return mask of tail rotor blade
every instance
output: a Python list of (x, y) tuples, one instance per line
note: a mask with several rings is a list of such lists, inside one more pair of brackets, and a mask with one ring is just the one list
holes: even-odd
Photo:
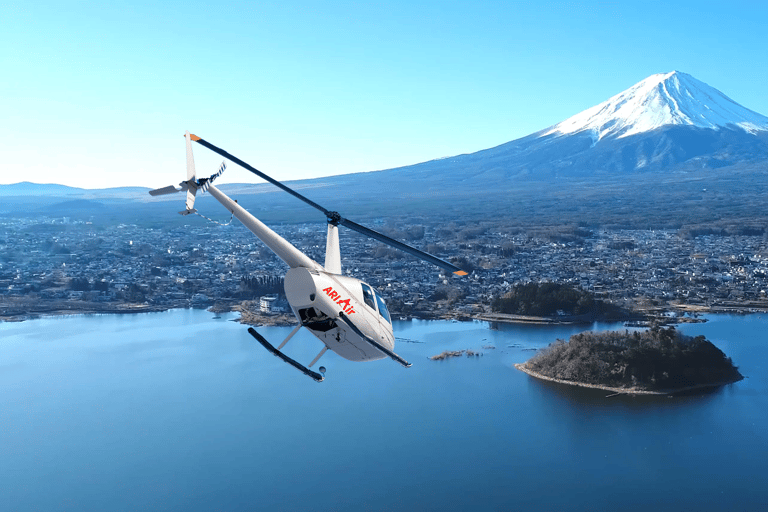
[(222, 175), (226, 167), (226, 163), (223, 161), (220, 167), (217, 172), (208, 178), (202, 179), (198, 181), (200, 188), (203, 192), (207, 192), (208, 189), (215, 179)]
[(213, 182), (215, 179), (222, 175), (226, 168), (226, 162), (222, 162), (221, 166), (219, 167), (218, 171), (209, 178), (209, 183)]

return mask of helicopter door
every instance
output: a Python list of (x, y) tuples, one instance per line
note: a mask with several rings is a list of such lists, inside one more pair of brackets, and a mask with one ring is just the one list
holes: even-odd
[(312, 330), (322, 332), (326, 332), (336, 327), (335, 321), (323, 313), (318, 311), (312, 307), (300, 309), (298, 311), (302, 325)]

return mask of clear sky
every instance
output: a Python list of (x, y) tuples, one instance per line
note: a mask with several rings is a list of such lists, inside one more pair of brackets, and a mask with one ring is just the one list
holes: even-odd
[[(492, 147), (550, 126), (609, 98), (652, 74), (677, 70), (692, 74), (750, 109), (768, 116), (768, 4), (764, 2), (653, 1), (631, 2), (464, 2), (392, 0), (386, 2), (334, 1), (225, 2), (207, 1), (13, 2), (0, 2), (0, 184), (28, 181), (94, 188), (136, 185), (156, 188), (181, 181), (185, 176), (183, 132), (190, 130), (278, 179), (288, 180), (390, 168)], [(214, 173), (222, 158), (201, 147), (194, 148), (199, 175)], [(221, 182), (251, 182), (257, 178), (234, 166), (223, 175)]]

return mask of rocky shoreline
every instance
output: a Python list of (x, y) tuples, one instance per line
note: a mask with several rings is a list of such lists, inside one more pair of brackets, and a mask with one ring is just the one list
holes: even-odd
[(672, 395), (689, 392), (710, 389), (734, 383), (741, 379), (730, 381), (711, 384), (705, 384), (678, 388), (653, 391), (639, 388), (621, 388), (591, 384), (559, 379), (546, 376), (527, 368), (525, 363), (515, 363), (514, 367), (530, 376), (541, 380), (579, 387), (597, 389), (611, 392), (615, 395), (621, 394), (636, 395)]
[(448, 350), (436, 355), (430, 356), (429, 359), (435, 361), (439, 360), (443, 360), (455, 357), (460, 357), (466, 355), (466, 357), (479, 357), (483, 355), (483, 353), (475, 350), (469, 349), (464, 349), (462, 350), (453, 350), (455, 351)]
[[(272, 314), (267, 314), (261, 313), (255, 301), (245, 301), (228, 309), (228, 311), (239, 312), (240, 316), (236, 321), (242, 324), (253, 326), (294, 326), (298, 324), (296, 318), (292, 313)], [(213, 307), (211, 310), (215, 310)]]

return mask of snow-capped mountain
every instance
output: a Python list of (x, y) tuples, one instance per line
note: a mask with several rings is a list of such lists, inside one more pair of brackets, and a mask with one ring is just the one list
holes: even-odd
[(622, 138), (655, 130), (666, 126), (675, 125), (696, 127), (717, 130), (721, 128), (739, 128), (750, 133), (758, 131), (768, 131), (768, 118), (738, 104), (717, 90), (685, 73), (674, 71), (669, 73), (652, 75), (627, 90), (544, 131), (541, 136), (553, 134), (565, 135), (588, 131), (595, 141), (608, 137)]
[(733, 166), (768, 170), (768, 117), (745, 108), (715, 89), (687, 74), (675, 71), (669, 73), (653, 75), (602, 103), (531, 135), (488, 149), (387, 171), (389, 178), (400, 177), (408, 181), (424, 183), (462, 183), (476, 188), (476, 182), (499, 184), (506, 181), (567, 179), (573, 177), (596, 180), (633, 174), (691, 172), (703, 169), (726, 169)]

